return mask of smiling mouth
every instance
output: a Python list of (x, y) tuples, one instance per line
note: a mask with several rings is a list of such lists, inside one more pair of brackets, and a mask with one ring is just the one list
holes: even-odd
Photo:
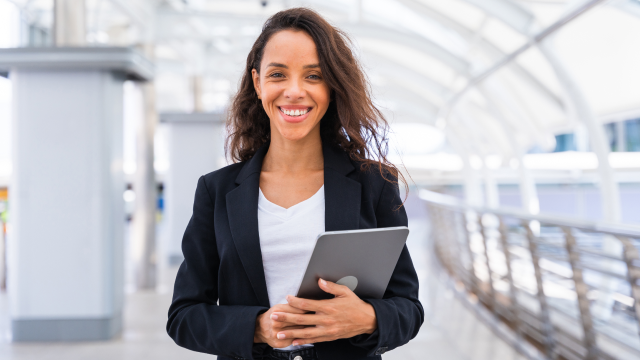
[(288, 116), (295, 117), (306, 115), (312, 108), (311, 107), (303, 109), (293, 109), (289, 110), (278, 107), (279, 111)]

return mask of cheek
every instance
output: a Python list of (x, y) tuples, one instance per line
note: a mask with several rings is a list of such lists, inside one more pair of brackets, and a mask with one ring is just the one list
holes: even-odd
[(281, 91), (278, 86), (266, 84), (263, 89), (261, 96), (264, 109), (268, 112), (271, 110), (275, 109), (274, 103), (278, 98)]
[(330, 90), (327, 88), (321, 88), (316, 92), (315, 96), (316, 104), (324, 110), (328, 108), (330, 100)]

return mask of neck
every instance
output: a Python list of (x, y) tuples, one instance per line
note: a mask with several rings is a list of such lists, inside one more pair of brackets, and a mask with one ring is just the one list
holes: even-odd
[(278, 134), (276, 129), (272, 129), (272, 133), (270, 145), (263, 161), (262, 171), (274, 171), (295, 172), (313, 170), (320, 170), (324, 169), (324, 162), (321, 139), (319, 131), (313, 131), (304, 138), (294, 141), (286, 139)]

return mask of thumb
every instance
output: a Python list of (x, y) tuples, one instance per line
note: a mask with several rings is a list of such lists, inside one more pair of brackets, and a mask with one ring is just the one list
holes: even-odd
[(337, 284), (333, 282), (324, 280), (320, 278), (318, 282), (321, 289), (326, 292), (334, 295), (337, 297), (347, 296), (352, 291), (346, 286)]

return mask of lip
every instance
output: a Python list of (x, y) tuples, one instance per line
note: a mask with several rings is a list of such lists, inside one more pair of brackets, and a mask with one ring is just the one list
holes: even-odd
[[(285, 106), (277, 106), (278, 110), (281, 116), (286, 122), (293, 123), (299, 123), (305, 120), (313, 109), (313, 107), (301, 105), (287, 105)], [(298, 116), (290, 116), (284, 113), (282, 109), (291, 110), (297, 110), (310, 109), (306, 114)]]

